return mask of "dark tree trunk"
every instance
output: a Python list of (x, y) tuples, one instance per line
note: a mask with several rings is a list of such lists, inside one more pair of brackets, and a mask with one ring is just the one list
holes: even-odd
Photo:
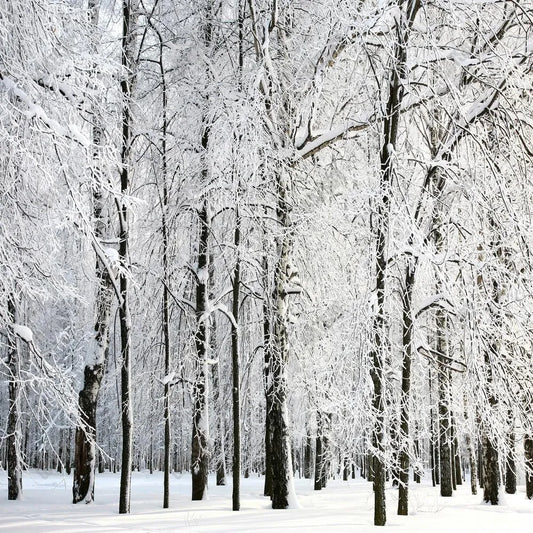
[(486, 433), (484, 433), (482, 438), (483, 460), (484, 483), (483, 488), (483, 501), (492, 505), (498, 505), (499, 501), (499, 485), (500, 481), (499, 476), (499, 461), (498, 452), (493, 443)]
[[(212, 365), (213, 400), (216, 413), (216, 430), (214, 451), (216, 474), (216, 482), (217, 486), (226, 486), (226, 468), (225, 445), (225, 414), (222, 407), (222, 394), (219, 376), (219, 369), (220, 363), (218, 362)], [(211, 334), (211, 340), (215, 335), (214, 324)]]
[(462, 485), (462, 474), (459, 449), (457, 436), (456, 431), (456, 426), (454, 418), (452, 414), (451, 419), (451, 436), (453, 445), (452, 448), (452, 457), (453, 479), (453, 489), (456, 490), (456, 485)]
[[(20, 403), (19, 394), (20, 379), (19, 374), (19, 349), (15, 334), (11, 331), (8, 336), (8, 350), (7, 365), (9, 373), (8, 392), (8, 403), (9, 407), (7, 429), (6, 449), (7, 453), (8, 487), (8, 500), (17, 500), (22, 497), (22, 469), (21, 446), (21, 434), (19, 404)], [(16, 316), (15, 304), (12, 295), (8, 299), (7, 309), (9, 318), (13, 324), (15, 324)]]
[(526, 497), (529, 499), (533, 499), (533, 439), (530, 434), (526, 434), (524, 438), (524, 450), (525, 468), (526, 490)]
[[(94, 481), (96, 462), (96, 413), (98, 394), (104, 372), (104, 362), (90, 366), (86, 366), (84, 370), (84, 387), (80, 392), (78, 401), (79, 411), (85, 424), (85, 428), (76, 427), (73, 491), (73, 503), (83, 502), (88, 503), (94, 501)], [(108, 335), (106, 318), (96, 326), (101, 326), (105, 330), (104, 335)], [(101, 348), (106, 352), (104, 357), (107, 357), (107, 341), (102, 339), (106, 346)]]
[(317, 430), (316, 442), (315, 449), (315, 460), (314, 483), (314, 490), (322, 490), (322, 479), (323, 461), (322, 438), (319, 430)]
[(430, 465), (432, 480), (432, 486), (435, 487), (436, 485), (436, 480), (435, 449), (432, 438), (431, 440), (430, 438), (429, 445), (430, 461)]
[[(198, 251), (198, 269), (196, 293), (196, 318), (197, 328), (195, 338), (196, 353), (195, 372), (195, 379), (193, 393), (193, 418), (191, 456), (192, 490), (192, 500), (203, 500), (207, 495), (208, 469), (208, 437), (207, 372), (207, 356), (208, 344), (207, 323), (203, 315), (206, 310), (207, 292), (209, 222), (206, 198), (204, 199), (199, 214), (200, 229)], [(207, 149), (208, 137), (208, 130), (203, 135), (203, 147)]]
[(133, 443), (133, 419), (131, 395), (131, 350), (130, 337), (131, 319), (129, 305), (129, 275), (127, 271), (129, 267), (129, 212), (127, 196), (130, 192), (130, 176), (132, 133), (132, 126), (133, 120), (131, 106), (135, 76), (134, 54), (135, 34), (134, 30), (136, 14), (137, 0), (123, 0), (122, 19), (122, 38), (121, 61), (124, 74), (121, 81), (122, 101), (121, 191), (122, 197), (119, 203), (119, 256), (122, 268), (119, 279), (120, 293), (119, 314), (121, 347), (121, 388), (120, 392), (122, 433), (121, 475), (119, 501), (119, 514), (130, 513), (131, 480)]
[(507, 437), (507, 456), (506, 463), (505, 486), (506, 493), (511, 494), (515, 494), (516, 492), (517, 479), (516, 475), (515, 452), (514, 418), (511, 410), (509, 412), (509, 431)]
[(366, 459), (367, 481), (374, 483), (374, 457), (371, 453), (366, 455)]
[[(168, 101), (167, 86), (164, 62), (164, 44), (159, 34), (159, 65), (162, 95), (161, 155), (161, 173), (162, 181), (161, 214), (163, 288), (162, 299), (162, 327), (164, 362), (163, 418), (164, 422), (163, 476), (163, 508), (169, 508), (170, 486), (170, 451), (171, 441), (170, 418), (170, 385), (169, 381), (170, 369), (170, 299), (169, 242), (168, 211), (169, 202), (168, 179), (167, 143), (168, 121), (167, 113)], [(153, 473), (153, 444), (150, 451), (150, 472)]]
[[(477, 474), (476, 453), (473, 446), (472, 441), (471, 435), (469, 431), (467, 431), (465, 437), (465, 441), (468, 455), (470, 472), (470, 479), (471, 491), (472, 495), (477, 495)], [(464, 399), (464, 417), (466, 423), (468, 421), (467, 402), (466, 393)]]
[(447, 319), (444, 311), (439, 307), (436, 314), (437, 334), (437, 347), (439, 370), (437, 373), (438, 379), (438, 384), (439, 404), (438, 408), (439, 418), (439, 445), (440, 481), (440, 494), (444, 497), (451, 497), (453, 492), (452, 477), (453, 466), (452, 465), (451, 442), (449, 399), (450, 392), (449, 389), (451, 376), (448, 368), (446, 335), (447, 327)]
[(67, 475), (71, 475), (72, 461), (71, 453), (72, 433), (72, 429), (68, 427), (65, 448), (65, 471)]
[(372, 435), (372, 443), (375, 453), (373, 461), (374, 469), (374, 525), (385, 525), (386, 521), (384, 446), (384, 421), (385, 393), (383, 389), (384, 359), (384, 349), (386, 332), (385, 323), (385, 290), (387, 259), (387, 242), (389, 230), (389, 212), (391, 197), (391, 188), (394, 171), (394, 151), (397, 147), (398, 127), (404, 93), (404, 87), (408, 74), (406, 67), (407, 59), (407, 46), (409, 31), (420, 5), (419, 0), (407, 0), (406, 5), (406, 12), (401, 15), (396, 29), (397, 37), (392, 66), (390, 70), (386, 111), (383, 120), (383, 142), (380, 154), (380, 179), (374, 231), (376, 236), (376, 250), (375, 265), (377, 308), (373, 323), (374, 341), (371, 374), (373, 385), (372, 403), (375, 415), (375, 423)]
[(484, 487), (484, 481), (483, 464), (483, 460), (482, 445), (481, 440), (479, 440), (477, 448), (477, 454), (478, 476), (480, 489)]
[[(418, 424), (415, 424), (414, 450), (415, 456), (417, 460), (417, 463), (419, 463), (421, 459), (420, 454), (420, 443), (418, 431)], [(413, 476), (414, 482), (419, 483), (421, 482), (421, 472), (418, 466), (414, 469)]]
[[(492, 505), (498, 505), (499, 501), (499, 487), (500, 483), (499, 466), (499, 454), (492, 437), (488, 434), (488, 428), (484, 427), (482, 430), (482, 451), (483, 473), (483, 501)], [(487, 371), (487, 385), (489, 398), (488, 399), (491, 411), (496, 408), (498, 404), (498, 400), (492, 388), (493, 375), (492, 377), (491, 354), (496, 355), (496, 345), (494, 342), (485, 353), (485, 364)]]
[(265, 470), (264, 495), (272, 497), (272, 396), (273, 392), (271, 374), (270, 370), (271, 364), (271, 320), (270, 309), (266, 295), (269, 291), (269, 277), (268, 258), (264, 254), (263, 261), (263, 272), (265, 281), (263, 305), (263, 348), (264, 354), (263, 375), (265, 394)]
[(323, 457), (321, 463), (322, 463), (321, 468), (321, 482), (322, 488), (326, 488), (329, 472), (330, 464), (329, 457), (329, 440), (326, 435), (323, 435), (322, 440), (322, 455)]
[(304, 475), (305, 479), (311, 479), (313, 470), (312, 467), (312, 440), (310, 435), (308, 434), (305, 441), (304, 462)]
[(350, 470), (351, 472), (350, 463), (348, 457), (345, 456), (343, 459), (343, 481), (348, 481), (350, 476)]
[(240, 366), (238, 326), (239, 320), (240, 294), (240, 270), (241, 266), (239, 252), (241, 233), (241, 223), (238, 204), (236, 207), (236, 222), (234, 234), (234, 245), (237, 255), (233, 275), (232, 286), (232, 311), (233, 319), (231, 327), (232, 376), (232, 399), (233, 421), (233, 456), (232, 475), (233, 479), (232, 496), (232, 509), (236, 511), (240, 510), (240, 490), (241, 456), (240, 415)]
[(402, 380), (401, 397), (400, 424), (399, 480), (398, 509), (398, 515), (408, 515), (408, 494), (410, 461), (409, 456), (409, 421), (410, 399), (411, 368), (413, 335), (412, 304), (412, 296), (415, 278), (414, 279), (415, 271), (414, 265), (408, 265), (402, 293), (403, 330), (402, 334), (403, 350)]

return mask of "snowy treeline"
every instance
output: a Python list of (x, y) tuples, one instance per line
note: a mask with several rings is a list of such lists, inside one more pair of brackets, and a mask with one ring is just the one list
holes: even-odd
[(206, 498), (209, 471), (224, 485), (233, 474), (233, 510), (240, 507), (239, 476), (265, 474), (264, 490), (276, 509), (297, 505), (292, 476), (314, 477), (317, 491), (332, 477), (361, 474), (373, 483), (376, 525), (386, 524), (385, 485), (399, 486), (398, 514), (408, 514), (409, 483), (429, 471), (442, 496), (452, 496), (455, 486), (469, 478), (474, 493), (482, 485), (484, 500), (497, 505), (500, 487), (515, 492), (518, 475), (526, 478), (528, 498), (533, 498), (532, 342), (533, 338), (532, 103), (532, 3), (525, 0), (60, 0), (0, 0), (0, 221), (1, 463), (9, 472), (9, 500), (20, 497), (25, 467), (73, 470), (73, 502), (90, 502), (98, 495), (97, 471), (121, 471), (120, 513), (128, 513), (131, 469), (164, 470), (163, 506), (169, 506), (169, 473), (191, 471), (193, 500)]

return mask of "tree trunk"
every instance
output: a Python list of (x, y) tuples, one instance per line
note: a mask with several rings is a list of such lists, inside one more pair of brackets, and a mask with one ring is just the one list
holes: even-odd
[[(208, 422), (207, 385), (208, 331), (206, 318), (204, 317), (207, 307), (208, 250), (209, 226), (209, 219), (207, 201), (204, 197), (199, 214), (199, 222), (200, 226), (198, 250), (198, 262), (196, 296), (196, 327), (195, 344), (196, 348), (195, 377), (193, 392), (193, 413), (191, 459), (192, 489), (192, 500), (204, 500), (207, 495), (209, 452), (208, 447), (208, 434), (209, 426)], [(208, 131), (206, 130), (203, 136), (202, 145), (206, 150), (208, 142)]]
[(511, 410), (509, 412), (509, 430), (507, 436), (507, 454), (506, 463), (505, 486), (506, 493), (511, 494), (515, 494), (516, 492), (517, 479), (516, 475), (515, 452), (514, 418)]
[(265, 470), (264, 495), (272, 497), (272, 397), (273, 393), (271, 373), (270, 369), (272, 360), (271, 349), (271, 315), (267, 295), (270, 286), (269, 277), (268, 258), (266, 254), (263, 257), (263, 271), (265, 282), (263, 305), (263, 348), (264, 354), (263, 375), (265, 395)]
[[(437, 429), (438, 422), (435, 418), (435, 413), (433, 407), (430, 407), (430, 446), (432, 478), (432, 484), (435, 486), (440, 484), (439, 451), (439, 437)], [(429, 367), (428, 377), (429, 391), (429, 397), (430, 405), (433, 406), (433, 381), (434, 381), (432, 369)]]
[(402, 380), (400, 420), (400, 437), (399, 472), (398, 515), (408, 515), (408, 493), (410, 461), (409, 456), (409, 421), (410, 399), (411, 366), (412, 354), (413, 330), (412, 307), (412, 296), (414, 285), (414, 280), (415, 270), (414, 265), (408, 265), (402, 293), (403, 327), (402, 339), (403, 351)]
[(276, 212), (281, 234), (276, 237), (276, 247), (277, 261), (274, 273), (274, 292), (272, 300), (274, 307), (273, 333), (271, 343), (270, 366), (269, 370), (272, 390), (270, 402), (271, 446), (272, 508), (277, 509), (287, 509), (291, 503), (291, 495), (294, 494), (292, 461), (287, 408), (287, 367), (289, 355), (288, 336), (289, 299), (290, 272), (289, 257), (292, 244), (291, 226), (289, 215), (290, 206), (288, 201), (289, 189), (289, 177), (280, 170), (276, 174), (277, 199)]
[(347, 456), (346, 455), (343, 459), (343, 481), (347, 481), (349, 480), (350, 472), (351, 469), (349, 460)]
[[(6, 447), (7, 451), (8, 481), (8, 500), (17, 500), (22, 497), (22, 468), (21, 443), (20, 408), (19, 389), (20, 385), (19, 366), (19, 348), (15, 333), (9, 331), (8, 338), (8, 350), (7, 365), (9, 373), (8, 392), (8, 400), (9, 410), (8, 415)], [(14, 325), (16, 318), (16, 311), (13, 297), (9, 295), (7, 306), (8, 317)]]
[(483, 488), (484, 484), (483, 462), (483, 458), (482, 447), (481, 439), (479, 439), (477, 447), (477, 456), (478, 474), (479, 484), (480, 488)]
[(311, 436), (308, 434), (306, 437), (305, 442), (304, 449), (305, 447), (304, 454), (304, 475), (305, 479), (311, 479), (313, 470), (312, 469), (312, 443)]
[[(477, 474), (476, 453), (473, 446), (472, 441), (471, 435), (469, 431), (467, 431), (465, 437), (466, 446), (469, 460), (470, 476), (471, 491), (472, 495), (477, 495)], [(468, 421), (467, 402), (466, 393), (464, 399), (464, 415), (465, 423), (469, 422)]]
[(438, 417), (439, 433), (440, 493), (442, 497), (451, 497), (453, 492), (452, 481), (452, 464), (451, 447), (450, 414), (449, 408), (450, 398), (449, 384), (451, 379), (450, 372), (447, 366), (447, 344), (445, 336), (447, 329), (447, 319), (444, 311), (439, 307), (436, 314), (437, 334), (437, 348), (439, 368), (437, 373), (438, 379), (438, 386), (439, 404), (438, 408), (439, 418)]
[(236, 222), (234, 234), (234, 245), (237, 255), (233, 275), (232, 286), (232, 313), (233, 319), (231, 327), (232, 376), (232, 398), (233, 420), (233, 464), (232, 471), (233, 477), (232, 500), (232, 509), (237, 512), (240, 508), (240, 491), (241, 457), (240, 416), (240, 365), (239, 342), (239, 332), (238, 328), (239, 320), (240, 294), (240, 270), (241, 266), (239, 253), (241, 225), (241, 221), (239, 213), (239, 207), (237, 204), (236, 209)]
[(458, 441), (457, 437), (455, 420), (452, 414), (451, 419), (451, 436), (453, 445), (452, 448), (452, 457), (453, 479), (453, 487), (455, 491), (457, 485), (462, 485), (462, 474), (460, 456)]
[[(95, 324), (94, 328), (95, 352), (89, 355), (91, 362), (84, 367), (84, 385), (79, 394), (78, 403), (79, 414), (84, 425), (76, 427), (74, 454), (73, 498), (73, 503), (83, 502), (88, 503), (94, 501), (94, 491), (96, 460), (96, 417), (98, 398), (109, 352), (108, 348), (111, 310), (113, 295), (113, 285), (110, 272), (97, 250), (95, 270), (97, 282), (95, 301)], [(103, 138), (103, 131), (97, 110), (93, 114), (92, 138), (93, 144), (93, 163), (91, 167), (91, 174), (93, 182), (93, 206), (94, 234), (98, 247), (106, 237), (108, 222), (105, 214), (104, 179), (100, 166)], [(90, 0), (88, 8), (90, 23), (95, 29), (98, 25), (100, 0)]]
[(324, 466), (324, 455), (322, 447), (322, 429), (321, 418), (320, 413), (317, 413), (317, 424), (318, 422), (317, 430), (315, 450), (315, 459), (314, 482), (314, 490), (322, 490), (322, 474)]
[(121, 59), (123, 71), (123, 76), (121, 80), (122, 102), (122, 136), (121, 159), (121, 198), (119, 202), (119, 256), (122, 268), (119, 279), (121, 301), (119, 305), (120, 343), (122, 364), (121, 365), (121, 387), (120, 394), (122, 433), (122, 448), (119, 505), (119, 514), (130, 513), (131, 480), (133, 443), (133, 417), (131, 395), (131, 346), (130, 341), (131, 319), (129, 307), (129, 229), (128, 224), (129, 214), (128, 201), (126, 197), (130, 192), (130, 176), (132, 133), (132, 124), (133, 120), (131, 106), (135, 76), (135, 33), (134, 29), (136, 16), (137, 0), (123, 0), (122, 9), (122, 42)]
[[(394, 172), (394, 153), (397, 147), (398, 129), (402, 103), (405, 94), (404, 86), (408, 77), (407, 65), (407, 45), (409, 32), (420, 6), (419, 0), (407, 0), (405, 10), (401, 12), (396, 30), (397, 38), (394, 49), (394, 55), (389, 75), (388, 95), (385, 114), (383, 118), (383, 142), (380, 154), (380, 179), (375, 223), (376, 247), (375, 267), (377, 307), (373, 323), (374, 341), (371, 374), (373, 385), (372, 403), (375, 415), (375, 423), (371, 441), (375, 451), (374, 461), (374, 525), (386, 525), (385, 477), (384, 422), (385, 393), (383, 389), (384, 353), (386, 331), (385, 324), (385, 286), (387, 263), (387, 242), (389, 231), (389, 213), (391, 197), (391, 188)], [(402, 500), (402, 512), (407, 513), (407, 477)], [(404, 455), (402, 465), (408, 469), (408, 457)], [(401, 422), (408, 430), (408, 417), (404, 417)], [(408, 435), (399, 435), (402, 442), (408, 439)], [(409, 353), (404, 353), (404, 365), (406, 356), (409, 360)], [(407, 387), (410, 378), (404, 375), (407, 379)], [(405, 382), (402, 377), (402, 389)], [(403, 403), (409, 403), (404, 398)]]
[[(216, 476), (216, 486), (226, 486), (226, 480), (225, 433), (224, 413), (222, 405), (222, 394), (219, 376), (219, 369), (220, 363), (218, 361), (212, 365), (212, 372), (213, 396), (214, 408), (216, 412), (216, 431), (214, 449)], [(214, 326), (211, 332), (211, 339), (214, 338), (215, 331)]]
[(524, 450), (525, 468), (526, 490), (526, 497), (531, 500), (533, 497), (533, 438), (527, 433), (524, 438)]
[(499, 461), (498, 452), (489, 436), (484, 432), (482, 439), (484, 483), (483, 490), (483, 501), (492, 505), (498, 505), (499, 501)]
[[(164, 374), (163, 409), (164, 429), (163, 472), (164, 476), (163, 491), (163, 508), (169, 508), (170, 476), (170, 451), (171, 441), (170, 418), (170, 385), (169, 381), (170, 371), (170, 326), (169, 322), (170, 310), (170, 293), (169, 244), (168, 210), (169, 204), (168, 180), (167, 141), (168, 124), (167, 109), (168, 105), (167, 84), (163, 59), (164, 55), (164, 44), (159, 34), (159, 64), (162, 94), (161, 156), (162, 160), (161, 165), (162, 188), (161, 207), (162, 259), (162, 278), (163, 283), (162, 304), (162, 328), (164, 360)], [(153, 472), (152, 455), (151, 450), (150, 469)]]

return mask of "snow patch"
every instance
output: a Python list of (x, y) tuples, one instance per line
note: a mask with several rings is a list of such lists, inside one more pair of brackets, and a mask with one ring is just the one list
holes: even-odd
[(108, 247), (104, 247), (103, 250), (108, 260), (112, 266), (118, 265), (120, 263), (120, 259), (118, 251), (114, 248)]
[(14, 324), (13, 329), (14, 333), (27, 343), (32, 343), (33, 341), (33, 334), (32, 330), (28, 327), (23, 325), (18, 324)]

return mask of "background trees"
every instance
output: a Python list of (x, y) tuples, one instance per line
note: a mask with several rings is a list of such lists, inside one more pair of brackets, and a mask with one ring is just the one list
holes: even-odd
[[(0, 4), (4, 24), (0, 69), (0, 108), (2, 188), (0, 317), (2, 321), (6, 456), (34, 466), (70, 465), (75, 447), (74, 501), (93, 500), (95, 468), (122, 469), (121, 513), (129, 511), (128, 484), (131, 468), (165, 469), (163, 506), (169, 506), (169, 471), (192, 471), (194, 499), (206, 497), (208, 472), (233, 464), (234, 510), (240, 507), (239, 474), (266, 473), (265, 491), (275, 509), (296, 505), (290, 479), (308, 469), (314, 441), (320, 489), (329, 476), (361, 466), (374, 483), (376, 525), (386, 523), (384, 492), (387, 477), (399, 486), (399, 514), (407, 514), (409, 473), (430, 467), (443, 495), (452, 496), (466, 458), (474, 467), (474, 449), (482, 442), (484, 498), (497, 504), (498, 472), (506, 470), (506, 486), (512, 491), (514, 474), (521, 471), (520, 434), (530, 435), (531, 331), (530, 125), (530, 17), (525, 5), (515, 2), (398, 2), (172, 1), (105, 3), (35, 1), (31, 13), (19, 2)], [(51, 376), (61, 375), (61, 391), (79, 390), (79, 414), (69, 406), (77, 401), (51, 385)], [(33, 346), (16, 337), (15, 324), (32, 327)], [(118, 455), (118, 415), (123, 418), (123, 456)], [(61, 420), (50, 417), (50, 410), (59, 408)]]

